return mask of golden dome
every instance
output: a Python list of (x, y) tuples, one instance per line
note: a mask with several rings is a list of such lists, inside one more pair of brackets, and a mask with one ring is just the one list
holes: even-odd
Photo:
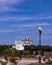
[(26, 41), (30, 40), (29, 39), (28, 35), (27, 37), (26, 35)]

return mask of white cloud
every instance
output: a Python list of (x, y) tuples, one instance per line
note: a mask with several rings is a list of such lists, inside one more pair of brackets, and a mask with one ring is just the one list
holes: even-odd
[(52, 25), (48, 23), (43, 23), (39, 25), (45, 26)]
[(0, 0), (0, 4), (16, 4), (17, 2), (17, 4), (21, 2), (23, 0)]
[(4, 13), (6, 10), (7, 12), (10, 11), (8, 12), (13, 11), (20, 11), (20, 10), (12, 8), (11, 6), (14, 5), (18, 4), (17, 5), (21, 3), (22, 2), (24, 1), (22, 0), (0, 0), (0, 13)]
[(11, 21), (20, 21), (31, 20), (32, 18), (33, 17), (29, 17), (25, 16), (27, 17), (23, 16), (7, 16), (9, 17), (6, 16), (4, 17), (0, 17), (0, 22)]
[(48, 14), (44, 15), (46, 14), (39, 16), (38, 16), (35, 18), (39, 20), (48, 19), (52, 19), (52, 15), (46, 15)]
[(28, 24), (19, 24), (21, 25), (15, 24), (16, 25), (12, 24), (14, 25), (8, 25), (11, 27), (23, 28), (33, 28), (37, 26), (37, 27), (40, 26), (48, 26), (52, 24), (46, 23), (31, 23), (33, 24), (30, 23)]
[(46, 23), (40, 23), (42, 24), (38, 23), (31, 23), (33, 24), (30, 23), (28, 24), (18, 24), (20, 25), (17, 24), (9, 25), (9, 29), (5, 28), (7, 29), (4, 29), (0, 30), (0, 33), (5, 33), (3, 32), (7, 33), (6, 32), (8, 33), (15, 32), (23, 32), (27, 30), (32, 30), (36, 27), (41, 26), (47, 26), (52, 24)]
[[(42, 17), (38, 16), (30, 16), (26, 15), (28, 16), (24, 15), (25, 16), (21, 15), (22, 16), (17, 15), (19, 16), (6, 16), (0, 17), (0, 22), (11, 21), (9, 22), (14, 21), (20, 21), (33, 20), (38, 20), (36, 21), (41, 20), (48, 19), (52, 19), (52, 16), (40, 16)], [(41, 25), (50, 25), (48, 23), (44, 23)], [(9, 9), (12, 10), (14, 9)], [(7, 10), (6, 8), (5, 10)], [(18, 11), (20, 11), (19, 9)]]
[(0, 33), (5, 32), (15, 32), (13, 31), (9, 29), (10, 30), (6, 29), (4, 30), (0, 30)]
[(16, 29), (9, 28), (8, 30), (7, 28), (5, 29), (0, 30), (0, 33), (6, 33), (17, 32), (22, 31), (22, 27), (20, 30), (18, 27), (18, 31), (16, 27)]
[[(10, 21), (11, 22), (11, 21), (27, 21), (27, 20), (33, 20), (36, 22), (35, 20), (39, 21), (37, 20), (52, 19), (52, 16), (48, 16), (46, 17), (44, 16), (44, 17), (41, 16), (41, 17), (38, 17), (38, 16), (26, 16), (26, 15), (23, 16), (23, 15), (21, 15), (20, 16), (18, 15), (18, 16), (2, 16), (2, 17), (0, 17), (0, 22), (5, 22), (6, 21), (6, 22), (9, 22)], [(43, 23), (43, 24), (41, 24), (41, 25), (49, 25), (48, 23)], [(40, 24), (39, 25), (40, 25)]]
[(42, 26), (47, 26), (52, 24), (46, 23), (33, 23), (31, 24), (26, 24), (21, 26), (26, 27), (31, 27)]
[(10, 12), (8, 13), (13, 12), (32, 12), (34, 10), (22, 10), (10, 7), (6, 6), (0, 6), (0, 13)]
[(52, 16), (40, 16), (35, 18), (38, 20), (48, 19), (52, 19)]
[(0, 8), (0, 13), (9, 12), (14, 11), (16, 12), (23, 11), (18, 9), (7, 7), (8, 6), (4, 6)]

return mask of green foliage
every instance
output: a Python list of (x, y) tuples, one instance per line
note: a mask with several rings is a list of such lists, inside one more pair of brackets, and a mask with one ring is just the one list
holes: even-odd
[[(19, 56), (19, 51), (17, 51), (17, 50), (12, 48), (12, 45), (8, 46), (10, 45), (0, 45), (0, 56), (6, 56), (4, 55), (9, 56)], [(38, 54), (39, 46), (29, 45), (31, 46), (25, 46), (25, 49), (22, 53), (22, 55), (37, 55)], [(41, 50), (42, 56), (44, 55), (44, 51), (52, 51), (52, 47), (50, 46), (41, 46)], [(35, 52), (35, 54), (32, 53)]]
[(52, 64), (52, 61), (49, 60), (47, 63), (48, 64)]
[(41, 55), (43, 56), (44, 55), (44, 51), (41, 51)]
[(28, 65), (52, 65), (52, 64), (48, 64), (44, 63), (46, 64), (42, 63), (41, 64), (39, 63), (33, 63)]
[(29, 51), (25, 51), (24, 50), (23, 55), (29, 55)]
[(2, 65), (6, 65), (8, 63), (6, 62), (0, 61), (0, 62)]
[(38, 51), (35, 51), (35, 55), (38, 55)]
[(50, 46), (41, 46), (42, 51), (52, 51), (52, 47)]

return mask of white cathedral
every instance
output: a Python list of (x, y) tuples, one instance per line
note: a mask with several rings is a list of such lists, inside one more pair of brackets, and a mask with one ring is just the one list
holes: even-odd
[(21, 40), (17, 42), (17, 41), (16, 39), (15, 44), (20, 43), (21, 43), (25, 46), (26, 45), (32, 45), (32, 39), (29, 39), (29, 37), (27, 35), (26, 38)]
[(16, 40), (15, 39), (15, 44), (21, 44), (25, 46), (27, 45), (29, 45), (27, 46), (32, 45), (32, 39), (29, 39), (29, 37), (27, 35), (26, 38), (18, 41)]
[(23, 45), (32, 45), (32, 39), (29, 39), (29, 37), (27, 35), (25, 39), (22, 39)]

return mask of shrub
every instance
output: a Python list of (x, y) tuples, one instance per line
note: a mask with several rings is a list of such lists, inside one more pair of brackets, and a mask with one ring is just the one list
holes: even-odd
[(0, 61), (0, 62), (2, 65), (6, 65), (8, 63), (6, 62)]
[(50, 60), (46, 63), (51, 64), (52, 64), (52, 60), (51, 62)]

